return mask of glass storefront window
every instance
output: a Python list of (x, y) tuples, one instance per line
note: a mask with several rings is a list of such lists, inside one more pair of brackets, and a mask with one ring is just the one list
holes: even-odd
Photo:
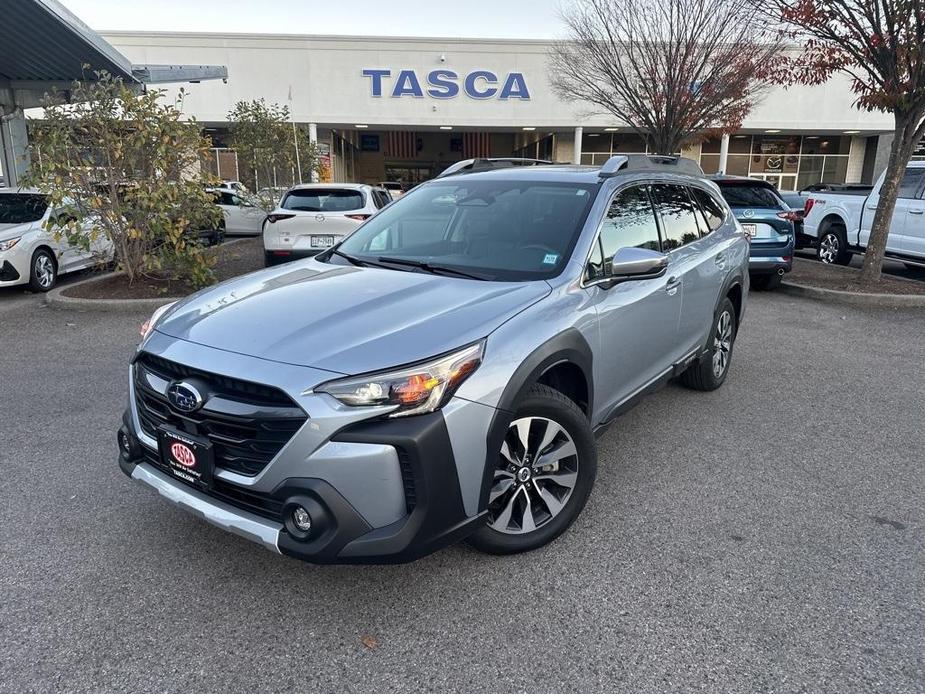
[(841, 156), (826, 156), (824, 162), (822, 181), (829, 183), (842, 183), (846, 182), (848, 163), (848, 158)]

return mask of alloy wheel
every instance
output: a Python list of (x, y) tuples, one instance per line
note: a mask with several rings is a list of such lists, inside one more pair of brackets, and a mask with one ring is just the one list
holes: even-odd
[(721, 378), (725, 372), (728, 366), (732, 346), (733, 332), (733, 319), (731, 314), (728, 310), (724, 310), (720, 315), (717, 321), (714, 339), (714, 349), (712, 361), (714, 377)]
[(834, 263), (839, 252), (839, 239), (834, 233), (826, 233), (820, 241), (819, 253), (818, 254), (819, 258), (823, 263), (830, 264)]
[(53, 285), (55, 277), (55, 272), (54, 265), (50, 257), (43, 253), (36, 257), (34, 265), (34, 271), (38, 284), (44, 289), (48, 289)]
[(499, 532), (510, 534), (526, 534), (546, 525), (562, 511), (573, 491), (578, 477), (578, 457), (576, 445), (564, 427), (552, 420), (542, 417), (522, 417), (512, 422), (503, 442), (489, 498), (489, 526)]

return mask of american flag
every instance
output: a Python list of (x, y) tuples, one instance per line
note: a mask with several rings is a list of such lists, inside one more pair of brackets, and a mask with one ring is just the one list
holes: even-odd
[(463, 150), (462, 155), (463, 159), (482, 158), (487, 158), (491, 156), (490, 137), (490, 133), (463, 133)]
[(402, 159), (413, 159), (416, 155), (416, 136), (414, 132), (402, 131), (392, 131), (387, 133), (386, 142), (385, 155), (393, 158)]

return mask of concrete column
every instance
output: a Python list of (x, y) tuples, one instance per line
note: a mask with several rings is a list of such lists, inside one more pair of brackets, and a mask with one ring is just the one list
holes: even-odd
[(14, 187), (29, 168), (30, 159), (26, 121), (22, 108), (17, 108), (11, 112), (0, 116), (0, 153), (2, 160), (2, 167), (7, 186)]
[(573, 164), (581, 164), (582, 147), (583, 127), (580, 126), (575, 128), (574, 135), (574, 141)]
[(718, 173), (725, 174), (727, 169), (728, 155), (730, 138), (729, 134), (723, 134), (721, 140), (720, 158), (719, 161)]
[[(317, 130), (317, 123), (309, 123), (309, 138), (310, 142), (313, 146), (317, 146), (318, 139)], [(311, 182), (319, 182), (319, 175), (313, 166), (311, 173)]]

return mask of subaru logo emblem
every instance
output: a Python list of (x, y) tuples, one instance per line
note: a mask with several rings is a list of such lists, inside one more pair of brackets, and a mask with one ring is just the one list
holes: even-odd
[(203, 397), (199, 390), (192, 385), (182, 381), (175, 381), (168, 386), (166, 394), (168, 401), (173, 408), (181, 412), (188, 413), (193, 412), (203, 405), (204, 401)]

